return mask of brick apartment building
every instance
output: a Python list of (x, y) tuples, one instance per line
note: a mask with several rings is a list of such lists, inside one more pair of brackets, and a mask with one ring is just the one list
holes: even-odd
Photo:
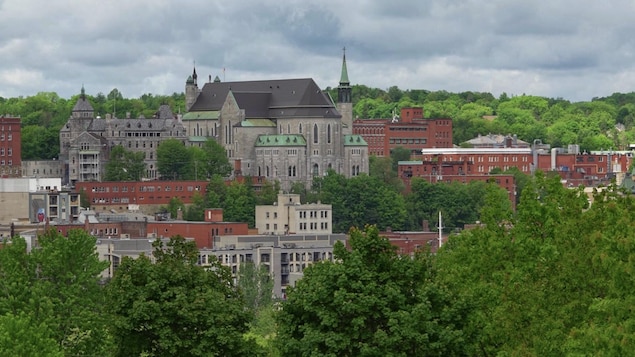
[(381, 156), (389, 156), (392, 149), (403, 146), (411, 151), (411, 156), (419, 156), (422, 148), (452, 148), (452, 120), (448, 118), (432, 119), (424, 118), (423, 108), (417, 107), (401, 108), (401, 115), (390, 119), (356, 119), (353, 123), (353, 133), (362, 136), (368, 145), (369, 155)]
[(21, 119), (18, 117), (13, 117), (2, 115), (0, 115), (0, 176), (4, 178), (9, 177), (21, 177)]

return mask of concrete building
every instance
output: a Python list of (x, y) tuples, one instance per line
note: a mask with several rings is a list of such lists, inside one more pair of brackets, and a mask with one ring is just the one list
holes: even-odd
[[(60, 178), (5, 178), (0, 181), (0, 224), (6, 224), (12, 222), (37, 222), (38, 212), (41, 208), (44, 215), (50, 219), (71, 219), (72, 213), (71, 207), (75, 207), (75, 200), (76, 196), (67, 191), (62, 187)], [(61, 202), (60, 197), (67, 197), (64, 207), (66, 210), (62, 216), (61, 210), (53, 213), (49, 210), (52, 207), (62, 209), (56, 204), (50, 205), (51, 201)]]
[(264, 205), (256, 206), (255, 215), (255, 224), (259, 234), (283, 235), (292, 234), (332, 234), (332, 206), (318, 203), (304, 204), (300, 203), (300, 195), (296, 194), (284, 194), (280, 193), (276, 202), (272, 205)]
[(351, 90), (344, 54), (340, 83), (338, 90), (339, 104), (335, 105), (330, 97), (310, 78), (233, 82), (222, 82), (217, 78), (206, 83), (199, 90), (196, 71), (187, 79), (185, 92), (188, 111), (183, 121), (191, 146), (205, 138), (214, 138), (224, 147), (231, 163), (240, 162), (240, 169), (245, 176), (262, 176), (268, 180), (279, 180), (284, 190), (289, 188), (293, 182), (302, 182), (310, 186), (313, 177), (324, 175), (330, 169), (349, 177), (368, 172), (368, 146), (361, 136), (352, 134), (352, 115)]
[(241, 263), (250, 262), (267, 267), (272, 275), (274, 282), (274, 295), (284, 299), (287, 286), (293, 286), (303, 275), (303, 270), (316, 262), (326, 260), (333, 261), (333, 245), (339, 241), (345, 244), (347, 238), (346, 234), (316, 234), (312, 235), (258, 235), (214, 237), (214, 249), (200, 249), (199, 263), (204, 266), (209, 264), (211, 259), (215, 257), (224, 265), (230, 268), (233, 274), (237, 274)]
[(423, 108), (417, 107), (402, 108), (399, 116), (395, 115), (390, 119), (356, 119), (353, 123), (353, 133), (361, 136), (368, 144), (369, 154), (381, 157), (390, 155), (391, 151), (399, 146), (411, 150), (411, 157), (419, 157), (421, 148), (453, 148), (452, 120), (448, 118), (438, 118), (432, 119), (424, 118)]
[(4, 178), (11, 177), (21, 177), (21, 119), (18, 117), (0, 115), (0, 177)]
[(58, 160), (27, 160), (22, 162), (22, 177), (43, 178), (60, 178), (64, 175), (62, 162)]
[(101, 181), (105, 172), (105, 165), (109, 158), (110, 151), (115, 145), (120, 145), (128, 150), (145, 153), (146, 172), (143, 178), (152, 179), (159, 178), (156, 162), (156, 149), (162, 141), (169, 139), (176, 139), (186, 143), (186, 132), (180, 119), (174, 115), (168, 105), (162, 105), (153, 118), (129, 118), (119, 119), (108, 113), (104, 119), (95, 115), (94, 109), (88, 100), (87, 100), (83, 86), (80, 97), (74, 107), (70, 118), (60, 131), (60, 160), (63, 166), (63, 182), (72, 186), (78, 182)]

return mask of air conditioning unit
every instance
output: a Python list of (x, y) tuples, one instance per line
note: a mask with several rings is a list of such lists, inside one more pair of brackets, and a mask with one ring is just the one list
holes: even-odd
[(130, 234), (121, 234), (120, 237), (120, 239), (130, 239)]

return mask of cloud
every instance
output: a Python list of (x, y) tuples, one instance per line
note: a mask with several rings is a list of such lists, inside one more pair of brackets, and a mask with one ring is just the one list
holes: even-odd
[(615, 0), (608, 4), (589, 0), (528, 1), (494, 0), (486, 2), (471, 0), (389, 1), (353, 0), (349, 1), (327, 0), (315, 3), (300, 0), (211, 2), (192, 0), (177, 2), (163, 0), (115, 1), (109, 2), (90, 0), (79, 3), (66, 0), (52, 0), (44, 4), (35, 0), (0, 0), (0, 19), (4, 28), (0, 36), (0, 78), (4, 80), (0, 92), (3, 97), (26, 96), (49, 90), (67, 98), (78, 93), (83, 83), (90, 94), (107, 93), (117, 87), (126, 97), (137, 97), (145, 93), (162, 94), (181, 92), (195, 62), (201, 83), (216, 76), (230, 80), (313, 77), (321, 87), (338, 86), (342, 47), (346, 46), (349, 75), (351, 82), (386, 89), (394, 84), (402, 89), (418, 89), (519, 94), (523, 93), (577, 100), (585, 100), (619, 91), (632, 92), (635, 57), (634, 21), (635, 3), (625, 0)]

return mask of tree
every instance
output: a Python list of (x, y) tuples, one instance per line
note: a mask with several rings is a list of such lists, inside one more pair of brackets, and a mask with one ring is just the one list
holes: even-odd
[(411, 154), (409, 149), (399, 146), (393, 149), (392, 149), (390, 153), (390, 157), (392, 161), (392, 168), (395, 173), (397, 173), (398, 169), (398, 162), (401, 161), (406, 161), (410, 160), (410, 154)]
[(233, 222), (247, 222), (250, 228), (255, 226), (255, 208), (256, 200), (254, 195), (253, 188), (245, 183), (241, 183), (234, 181), (226, 188), (226, 194), (223, 201), (224, 217), (225, 220)]
[(148, 257), (143, 255), (136, 259), (125, 257), (108, 287), (109, 307), (115, 316), (113, 332), (117, 347), (116, 356), (136, 356), (143, 354), (163, 356), (239, 356), (252, 354), (259, 348), (253, 341), (243, 339), (243, 334), (247, 331), (250, 315), (245, 308), (241, 294), (233, 285), (230, 271), (215, 260), (211, 260), (211, 266), (205, 268), (197, 265), (198, 251), (193, 241), (186, 241), (183, 237), (174, 236), (165, 244), (161, 239), (153, 242), (155, 263)]
[(7, 356), (41, 356), (62, 357), (64, 355), (58, 343), (51, 337), (46, 325), (32, 320), (25, 312), (18, 316), (7, 314), (0, 317), (0, 355)]
[(225, 177), (230, 175), (232, 171), (232, 168), (227, 157), (226, 151), (219, 143), (212, 139), (208, 139), (204, 144), (202, 148), (202, 157), (198, 158), (198, 165), (197, 169), (205, 175), (201, 177), (209, 178), (216, 174)]
[[(0, 323), (4, 324), (4, 338), (17, 334), (32, 334), (33, 342), (54, 354), (57, 349), (51, 349), (48, 340), (52, 339), (65, 355), (103, 355), (112, 348), (107, 330), (108, 313), (104, 308), (104, 300), (99, 276), (109, 263), (100, 260), (95, 250), (95, 239), (83, 230), (69, 230), (67, 238), (54, 230), (50, 230), (38, 237), (39, 247), (28, 254), (25, 240), (19, 237), (13, 237), (11, 242), (6, 242), (0, 250), (0, 289), (3, 293), (3, 297), (0, 301), (0, 316), (5, 316)], [(29, 330), (22, 329), (27, 323), (33, 327)]]
[(169, 139), (160, 143), (157, 149), (157, 168), (161, 176), (165, 178), (177, 180), (178, 179), (188, 179), (193, 178), (193, 163), (190, 151), (185, 147), (184, 143), (176, 139)]
[(288, 288), (287, 300), (283, 303), (278, 319), (278, 344), (283, 355), (304, 356), (385, 356), (462, 355), (462, 311), (450, 292), (435, 281), (435, 271), (429, 254), (421, 253), (413, 257), (398, 255), (388, 240), (379, 236), (375, 226), (367, 226), (365, 230), (353, 229), (350, 233), (350, 252), (339, 241), (334, 248), (334, 262), (325, 261), (312, 265), (304, 271), (304, 277), (292, 288)]
[(135, 152), (127, 150), (122, 145), (117, 145), (111, 149), (109, 160), (105, 167), (105, 181), (139, 181), (143, 177), (144, 177), (146, 165), (144, 161), (145, 157), (144, 152)]
[(252, 262), (245, 262), (240, 265), (239, 271), (237, 277), (237, 285), (243, 295), (246, 306), (255, 314), (262, 309), (271, 308), (272, 303), (273, 285), (273, 280), (267, 266), (257, 265)]

